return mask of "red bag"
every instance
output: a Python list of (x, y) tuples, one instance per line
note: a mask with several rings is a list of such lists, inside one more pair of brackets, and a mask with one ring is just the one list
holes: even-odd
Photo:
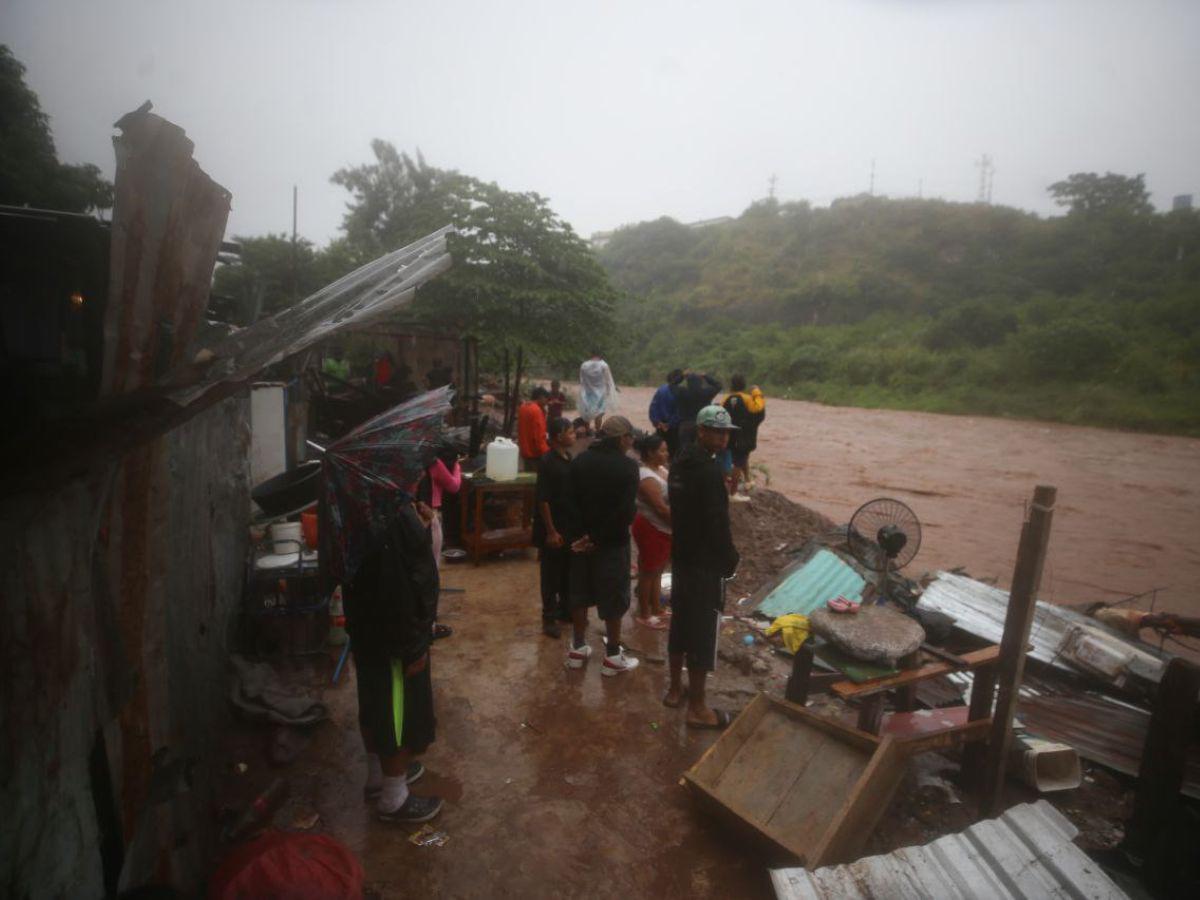
[(363, 870), (354, 854), (341, 843), (324, 835), (292, 833), (269, 830), (259, 837), (234, 848), (211, 879), (208, 894), (209, 900), (286, 900), (357, 900), (362, 897), (364, 881)]

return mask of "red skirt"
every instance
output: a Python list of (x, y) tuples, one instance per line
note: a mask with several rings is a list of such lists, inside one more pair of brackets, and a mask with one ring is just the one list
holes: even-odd
[(670, 560), (672, 539), (670, 534), (661, 531), (639, 513), (635, 517), (632, 527), (632, 534), (638, 549), (638, 570), (643, 573), (653, 573), (662, 571)]

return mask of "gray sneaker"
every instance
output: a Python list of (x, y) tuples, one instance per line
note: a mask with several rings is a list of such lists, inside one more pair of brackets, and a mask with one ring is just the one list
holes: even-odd
[(442, 798), (434, 796), (418, 796), (414, 794), (410, 794), (406, 801), (395, 811), (389, 812), (377, 811), (378, 818), (384, 821), (399, 823), (419, 823), (431, 820), (441, 811), (444, 802)]

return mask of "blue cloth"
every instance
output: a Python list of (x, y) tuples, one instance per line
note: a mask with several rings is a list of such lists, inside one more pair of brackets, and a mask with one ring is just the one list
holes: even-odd
[(669, 426), (677, 426), (681, 421), (672, 387), (668, 384), (664, 384), (656, 390), (649, 407), (649, 418), (652, 424), (665, 423)]

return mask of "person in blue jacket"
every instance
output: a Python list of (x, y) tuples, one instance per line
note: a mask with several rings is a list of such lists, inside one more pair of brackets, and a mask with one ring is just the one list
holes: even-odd
[(670, 454), (673, 458), (679, 446), (679, 435), (680, 417), (676, 402), (675, 389), (683, 381), (684, 375), (682, 369), (676, 368), (667, 375), (666, 382), (656, 390), (650, 403), (648, 416), (653, 427), (664, 436)]

